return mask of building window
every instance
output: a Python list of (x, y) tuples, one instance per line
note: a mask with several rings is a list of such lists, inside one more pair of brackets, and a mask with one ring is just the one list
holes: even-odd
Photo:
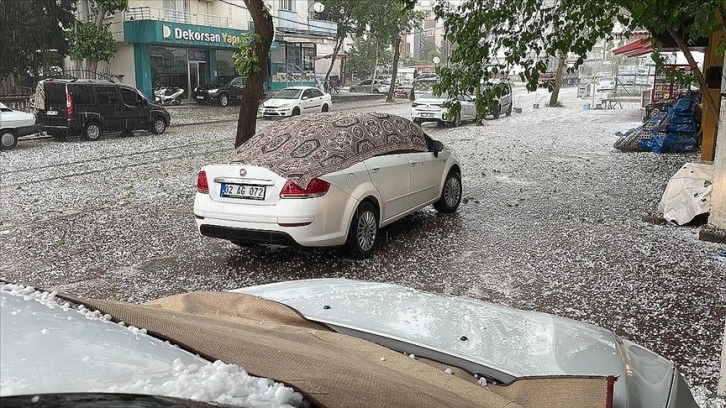
[(294, 10), (294, 0), (279, 0), (279, 7), (281, 10), (292, 11)]

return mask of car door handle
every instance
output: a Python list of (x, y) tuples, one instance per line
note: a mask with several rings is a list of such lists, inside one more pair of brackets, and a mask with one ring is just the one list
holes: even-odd
[(371, 168), (371, 173), (377, 173), (379, 171), (379, 167), (375, 167)]
[(414, 167), (418, 162), (416, 161), (410, 161), (410, 167)]

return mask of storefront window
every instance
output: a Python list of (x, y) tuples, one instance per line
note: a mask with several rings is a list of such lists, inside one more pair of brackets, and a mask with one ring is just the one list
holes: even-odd
[(315, 69), (315, 63), (316, 51), (315, 44), (302, 44), (303, 60), (303, 68), (306, 74), (310, 74), (314, 73)]
[(283, 42), (278, 48), (273, 50), (270, 52), (271, 70), (272, 82), (287, 82), (287, 70), (285, 62), (285, 56), (286, 54), (285, 45)]
[(287, 60), (287, 68), (289, 80), (294, 82), (298, 82), (302, 81), (303, 75), (303, 64), (301, 48), (300, 43), (286, 43), (287, 54), (286, 52)]
[(236, 76), (233, 60), (233, 55), (234, 51), (228, 50), (216, 50), (217, 68), (217, 76), (224, 77), (232, 77)]
[(188, 74), (187, 49), (183, 48), (159, 47), (150, 47), (151, 72), (152, 78), (152, 85), (155, 90), (158, 87), (177, 87), (185, 90), (185, 95), (190, 95), (188, 87)]

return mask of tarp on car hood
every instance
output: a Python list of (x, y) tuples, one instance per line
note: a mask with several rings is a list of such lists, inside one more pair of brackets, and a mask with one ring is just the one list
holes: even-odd
[(658, 210), (663, 213), (663, 218), (679, 225), (683, 225), (691, 221), (698, 215), (708, 213), (710, 210), (713, 179), (713, 164), (687, 163), (673, 175), (668, 183), (658, 206)]
[(302, 188), (306, 188), (310, 180), (319, 176), (340, 170), (374, 156), (400, 150), (428, 151), (427, 139), (421, 128), (405, 118), (383, 113), (365, 113), (335, 112), (310, 114), (282, 120), (266, 127), (237, 149), (231, 157), (231, 161), (263, 167), (291, 180)]
[(141, 305), (106, 300), (65, 298), (109, 314), (114, 318), (147, 330), (207, 359), (240, 365), (250, 374), (283, 382), (301, 392), (317, 406), (329, 408), (338, 407), (415, 407), (419, 408), (460, 407), (493, 408), (551, 407), (566, 408), (612, 407), (612, 377), (593, 376), (581, 377), (542, 377), (520, 379), (505, 387), (491, 389), (453, 375), (453, 370), (444, 370), (362, 339), (329, 331), (327, 327), (304, 319), (297, 311), (279, 303), (239, 293), (199, 292), (172, 296)]

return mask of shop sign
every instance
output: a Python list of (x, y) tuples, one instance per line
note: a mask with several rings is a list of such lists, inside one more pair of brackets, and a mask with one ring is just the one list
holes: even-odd
[(173, 28), (167, 25), (162, 25), (162, 35), (164, 39), (183, 40), (205, 42), (215, 44), (222, 44), (236, 46), (241, 42), (241, 36), (232, 34), (226, 32), (216, 33), (203, 32), (192, 29), (184, 29), (177, 27)]
[(188, 60), (191, 61), (206, 61), (206, 51), (202, 49), (188, 49)]

